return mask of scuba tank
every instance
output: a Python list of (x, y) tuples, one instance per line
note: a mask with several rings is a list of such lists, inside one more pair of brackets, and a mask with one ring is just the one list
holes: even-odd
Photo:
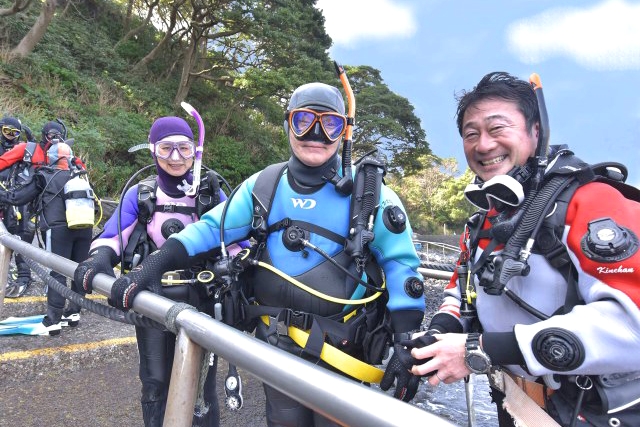
[(95, 211), (94, 198), (94, 193), (88, 181), (79, 175), (85, 173), (85, 171), (80, 171), (64, 185), (64, 198), (65, 202), (67, 226), (71, 229), (91, 228), (94, 224)]
[(46, 153), (47, 164), (52, 168), (56, 169), (60, 172), (68, 171), (70, 178), (65, 184), (63, 188), (63, 197), (65, 204), (65, 208), (66, 220), (68, 228), (73, 229), (92, 228), (94, 224), (95, 210), (94, 200), (95, 196), (87, 177), (87, 171), (75, 164), (75, 159), (71, 147), (63, 141), (58, 141), (51, 145), (48, 149)]

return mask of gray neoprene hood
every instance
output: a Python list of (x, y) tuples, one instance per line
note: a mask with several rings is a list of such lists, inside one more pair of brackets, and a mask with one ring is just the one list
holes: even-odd
[(315, 82), (303, 85), (297, 88), (293, 93), (289, 101), (288, 111), (297, 108), (321, 107), (321, 109), (326, 109), (337, 112), (341, 114), (345, 114), (345, 107), (343, 98), (341, 92), (335, 87), (323, 83)]

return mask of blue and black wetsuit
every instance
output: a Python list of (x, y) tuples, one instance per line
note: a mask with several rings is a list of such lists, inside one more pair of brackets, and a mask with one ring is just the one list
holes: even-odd
[[(245, 280), (251, 283), (256, 305), (289, 309), (294, 312), (330, 317), (352, 312), (358, 306), (333, 302), (332, 298), (355, 300), (363, 298), (369, 291), (360, 283), (313, 250), (288, 247), (283, 236), (288, 230), (283, 228), (269, 233), (259, 259), (284, 274), (257, 267), (245, 275)], [(311, 244), (319, 248), (347, 270), (356, 273), (354, 259), (345, 253), (343, 239), (349, 235), (351, 195), (341, 195), (330, 182), (307, 188), (292, 178), (291, 170), (285, 170), (279, 178), (266, 224), (267, 228), (287, 218), (298, 224)], [(386, 208), (396, 207), (404, 211), (401, 201), (391, 189), (382, 185), (373, 232), (375, 237), (368, 247), (376, 263), (383, 270), (388, 297), (386, 308), (389, 312), (391, 327), (395, 333), (419, 329), (425, 309), (423, 294), (411, 295), (406, 290), (406, 282), (423, 279), (417, 271), (420, 262), (412, 242), (412, 231), (408, 221), (403, 229), (391, 229), (382, 217)], [(265, 384), (268, 425), (327, 426), (335, 424)], [(225, 243), (239, 241), (248, 237), (252, 232), (254, 205), (252, 194), (259, 172), (243, 182), (229, 203), (224, 228)], [(191, 257), (220, 246), (220, 224), (223, 206), (218, 206), (205, 214), (200, 221), (189, 225), (181, 232), (171, 237), (179, 240)], [(280, 336), (272, 343), (288, 351), (306, 357), (303, 350), (287, 336)], [(256, 337), (271, 342), (269, 327), (263, 322), (258, 322)], [(289, 276), (329, 298), (314, 295), (292, 284), (284, 275)], [(347, 346), (340, 349), (358, 358), (362, 358), (362, 349)], [(343, 341), (337, 337), (331, 342), (337, 346)]]

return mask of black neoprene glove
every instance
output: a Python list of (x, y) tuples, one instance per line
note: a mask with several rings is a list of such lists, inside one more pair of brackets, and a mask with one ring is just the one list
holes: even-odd
[(118, 263), (118, 257), (114, 250), (107, 246), (100, 246), (90, 251), (89, 256), (86, 260), (79, 263), (74, 273), (74, 282), (83, 288), (86, 293), (91, 294), (93, 289), (92, 284), (94, 278), (99, 272), (114, 277), (113, 267)]
[(394, 352), (386, 368), (382, 379), (380, 383), (380, 388), (385, 391), (389, 389), (396, 382), (394, 397), (403, 401), (408, 402), (413, 399), (417, 391), (419, 384), (419, 377), (412, 374), (410, 370), (414, 363), (409, 351), (401, 343), (394, 343)]
[[(411, 364), (414, 365), (423, 364), (429, 361), (432, 358), (420, 359), (416, 359), (411, 356), (410, 353), (413, 348), (420, 348), (428, 346), (435, 343), (438, 340), (433, 336), (440, 333), (440, 331), (433, 329), (431, 329), (419, 337), (414, 339), (402, 340), (400, 343), (400, 345), (405, 347), (411, 359)], [(434, 374), (435, 370), (422, 375), (422, 377), (428, 377)]]
[(183, 245), (176, 239), (170, 238), (165, 243), (162, 248), (154, 252), (144, 259), (142, 263), (134, 268), (127, 274), (117, 279), (113, 284), (111, 290), (111, 297), (107, 300), (110, 305), (126, 311), (132, 308), (135, 297), (143, 290), (160, 293), (162, 276), (164, 272), (189, 267), (191, 263), (187, 252)]
[[(416, 359), (411, 356), (411, 349), (423, 347), (434, 343), (437, 340), (432, 336), (439, 331), (430, 331), (424, 335), (415, 339), (408, 338), (399, 341), (394, 344), (394, 352), (388, 364), (381, 382), (380, 383), (380, 388), (386, 391), (396, 382), (394, 397), (407, 402), (411, 401), (417, 392), (420, 380), (419, 376), (414, 375), (411, 371), (413, 365), (424, 363), (426, 361)], [(431, 373), (424, 376), (432, 375)]]

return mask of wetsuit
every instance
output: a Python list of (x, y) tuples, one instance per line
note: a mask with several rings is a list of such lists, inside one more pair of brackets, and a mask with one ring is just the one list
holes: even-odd
[[(19, 186), (29, 182), (37, 169), (46, 164), (46, 151), (52, 144), (48, 142), (44, 143), (23, 142), (16, 145), (11, 149), (3, 152), (0, 156), (0, 170), (3, 176), (5, 175), (12, 180), (15, 185)], [(19, 212), (22, 218), (20, 221), (12, 220), (11, 215), (4, 217), (8, 231), (19, 236), (23, 241), (31, 243), (35, 235), (35, 227), (31, 227), (29, 223), (32, 214), (28, 203), (23, 205), (16, 205)], [(26, 280), (30, 280), (30, 270), (23, 258), (21, 254), (16, 253), (15, 257), (16, 265), (18, 272), (18, 279)], [(25, 155), (27, 151), (28, 144), (35, 144), (30, 162), (25, 162)], [(84, 165), (79, 158), (75, 158), (74, 162), (76, 166), (84, 169)]]
[[(304, 187), (295, 182), (287, 169), (279, 179), (267, 221), (267, 228), (286, 218), (296, 221), (305, 232), (308, 240), (353, 273), (354, 260), (345, 254), (343, 238), (349, 235), (350, 197), (338, 194), (333, 184), (326, 183), (313, 187)], [(423, 280), (416, 270), (420, 263), (411, 240), (412, 232), (408, 222), (403, 230), (391, 230), (382, 218), (385, 207), (402, 206), (396, 194), (383, 184), (380, 194), (378, 211), (373, 230), (375, 238), (369, 245), (370, 252), (384, 272), (389, 300), (386, 307), (391, 313), (391, 327), (396, 333), (419, 329), (425, 307), (423, 295), (409, 296), (405, 290), (406, 280)], [(367, 290), (312, 249), (287, 248), (283, 240), (284, 228), (268, 234), (261, 260), (312, 288), (330, 296), (346, 299), (360, 299)], [(253, 286), (257, 305), (287, 308), (297, 312), (329, 316), (347, 312), (349, 308), (312, 295), (296, 287), (280, 276), (257, 267), (248, 273), (246, 278)], [(336, 424), (265, 384), (267, 418), (269, 426), (327, 426)], [(225, 243), (244, 239), (251, 233), (254, 208), (252, 194), (259, 172), (245, 181), (230, 201), (224, 225)], [(171, 237), (180, 241), (191, 257), (220, 246), (219, 234), (222, 205), (204, 214), (202, 220), (188, 226), (180, 233)], [(258, 322), (257, 337), (300, 356), (309, 358), (289, 337), (280, 335), (277, 340), (271, 340), (269, 329), (263, 322)], [(357, 357), (362, 357), (361, 348), (350, 348), (339, 348)], [(341, 340), (337, 339), (333, 343), (340, 347)], [(316, 357), (314, 361), (324, 366)]]
[[(29, 204), (20, 206), (6, 207), (3, 211), (2, 215), (3, 221), (9, 232), (20, 237), (24, 242), (32, 242), (35, 234), (35, 227), (31, 227), (29, 223), (31, 217), (31, 213), (29, 209)], [(29, 285), (31, 278), (30, 269), (21, 254), (15, 253), (15, 260), (17, 271), (17, 277), (18, 287), (22, 284)], [(10, 186), (15, 176), (15, 168), (7, 167), (0, 172), (0, 181)], [(8, 151), (15, 147), (13, 145), (9, 146), (3, 142), (0, 147), (0, 159)]]
[[(174, 356), (175, 336), (172, 332), (142, 327), (135, 327), (140, 358), (139, 375), (142, 385), (142, 393), (141, 400), (145, 427), (161, 427), (163, 422)], [(105, 225), (103, 233), (91, 244), (91, 250), (103, 246), (109, 246), (119, 257), (121, 253), (118, 235), (118, 216), (120, 215), (123, 242), (125, 247), (136, 227), (139, 211), (138, 200), (138, 184), (128, 190), (115, 212)], [(157, 206), (168, 206), (175, 205), (194, 208), (191, 214), (173, 212), (169, 209), (160, 209), (154, 213), (146, 228), (147, 236), (157, 248), (161, 247), (168, 237), (162, 234), (162, 225), (169, 220), (179, 220), (184, 226), (197, 220), (195, 206), (197, 197), (179, 196), (172, 197), (163, 190), (160, 182), (155, 193)], [(212, 360), (205, 383), (204, 394), (205, 406), (194, 411), (193, 426), (212, 427), (219, 426), (219, 409), (216, 394), (216, 366)], [(198, 309), (213, 316), (213, 299), (202, 296), (197, 290), (197, 285), (177, 285), (163, 287), (162, 295), (176, 301), (189, 303)], [(226, 195), (220, 190), (220, 201), (226, 200)]]
[[(72, 176), (72, 171), (42, 166), (35, 172), (33, 180), (2, 194), (2, 200), (14, 205), (22, 205), (35, 200), (34, 206), (38, 216), (38, 225), (44, 238), (45, 250), (79, 263), (87, 259), (92, 236), (92, 228), (71, 229), (67, 226), (66, 211), (64, 196), (64, 186)], [(47, 314), (43, 323), (47, 326), (59, 323), (63, 314), (66, 299), (50, 287), (47, 291)], [(80, 306), (70, 301), (69, 306), (65, 315), (80, 313)], [(67, 279), (64, 275), (52, 271), (51, 276), (62, 284), (66, 286)], [(76, 287), (75, 281), (71, 281), (72, 291), (83, 294), (82, 289)]]

